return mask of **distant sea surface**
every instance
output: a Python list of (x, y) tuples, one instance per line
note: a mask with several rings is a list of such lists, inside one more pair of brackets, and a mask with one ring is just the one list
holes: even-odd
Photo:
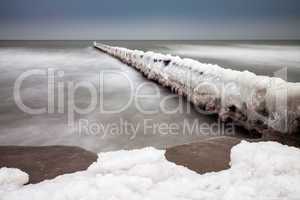
[(228, 68), (241, 71), (247, 70), (255, 73), (259, 75), (273, 76), (278, 70), (287, 69), (287, 76), (285, 79), (291, 82), (300, 82), (300, 41), (265, 41), (259, 40), (261, 41), (110, 41), (108, 44), (123, 46), (125, 47), (160, 52), (167, 54), (177, 55), (184, 58), (192, 58), (204, 63), (210, 63), (219, 65), (224, 68)]
[[(300, 82), (300, 40), (280, 40), (272, 41), (266, 40), (252, 41), (198, 41), (191, 40), (177, 41), (153, 41), (149, 40), (145, 41), (132, 41), (128, 40), (124, 41), (99, 41), (97, 42), (102, 42), (106, 44), (125, 47), (133, 49), (138, 49), (146, 51), (152, 51), (181, 56), (181, 57), (192, 58), (204, 63), (210, 63), (219, 65), (223, 67), (241, 71), (246, 70), (256, 73), (258, 75), (274, 76), (274, 72), (281, 69), (287, 69), (287, 75), (286, 79), (291, 82)], [(23, 48), (60, 49), (72, 49), (83, 48), (91, 46), (93, 41), (81, 41), (0, 41), (0, 48), (10, 48), (8, 47)]]
[[(109, 134), (105, 136), (98, 134), (81, 134), (74, 128), (70, 128), (67, 124), (67, 109), (70, 102), (68, 98), (67, 91), (63, 97), (64, 113), (58, 113), (59, 106), (56, 95), (54, 113), (49, 113), (34, 115), (23, 112), (16, 104), (14, 98), (14, 86), (16, 79), (25, 72), (34, 69), (45, 70), (49, 68), (64, 72), (63, 76), (55, 78), (55, 84), (60, 81), (65, 84), (69, 82), (75, 83), (85, 81), (92, 83), (100, 95), (100, 88), (98, 78), (99, 73), (108, 70), (120, 71), (126, 74), (134, 84), (134, 90), (142, 83), (155, 84), (148, 80), (135, 70), (121, 63), (115, 59), (96, 50), (92, 46), (92, 41), (0, 41), (0, 145), (73, 145), (80, 146), (95, 152), (137, 148), (148, 146), (153, 146), (161, 148), (200, 140), (211, 136), (195, 130), (192, 135), (184, 134), (184, 120), (192, 122), (197, 119), (202, 123), (212, 124), (217, 122), (216, 117), (203, 115), (193, 109), (189, 112), (169, 114), (159, 111), (153, 114), (140, 113), (134, 104), (130, 104), (126, 110), (116, 114), (109, 114), (101, 113), (98, 109), (83, 115), (75, 115), (75, 120), (86, 119), (90, 124), (95, 123), (106, 125), (114, 123), (121, 124), (120, 120), (124, 120), (136, 125), (143, 124), (145, 119), (149, 119), (152, 123), (176, 123), (180, 125), (179, 133), (172, 135), (154, 134), (152, 129), (148, 135), (143, 129), (137, 131), (135, 136), (122, 134), (118, 135)], [(106, 44), (147, 51), (152, 51), (192, 58), (201, 62), (216, 64), (223, 67), (241, 71), (246, 70), (262, 75), (273, 76), (278, 70), (287, 69), (287, 81), (300, 82), (300, 41), (294, 41), (98, 41)], [(117, 74), (112, 73), (106, 76), (104, 81), (105, 87), (102, 94), (105, 108), (109, 109), (122, 107), (133, 94), (129, 90), (128, 81)], [(48, 82), (46, 77), (35, 75), (25, 80), (20, 90), (23, 103), (33, 108), (47, 107), (48, 97)], [(143, 99), (140, 103), (147, 108), (156, 108), (160, 104), (161, 99), (171, 94), (168, 89), (159, 86), (160, 97), (156, 99)], [(75, 102), (77, 106), (84, 108), (88, 106), (90, 101), (90, 94), (81, 87), (75, 94)], [(173, 98), (166, 103), (170, 108), (176, 106), (179, 98)], [(248, 131), (237, 129), (236, 136), (244, 138)], [(146, 93), (153, 93), (154, 87), (143, 88)], [(184, 107), (189, 103), (184, 102)], [(55, 90), (59, 86), (55, 85)]]

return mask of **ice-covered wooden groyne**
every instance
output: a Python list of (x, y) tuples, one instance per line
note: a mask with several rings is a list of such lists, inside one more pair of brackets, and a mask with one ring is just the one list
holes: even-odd
[(120, 47), (115, 47), (94, 42), (94, 47), (104, 52), (121, 60), (122, 62), (134, 67), (140, 71), (149, 79), (155, 80), (162, 85), (171, 88), (172, 91), (184, 96), (190, 101), (204, 112), (209, 114), (213, 113), (218, 114), (221, 119), (225, 121), (233, 121), (250, 130), (255, 130), (261, 133), (300, 133), (300, 83), (291, 83), (275, 77), (259, 76), (247, 71), (237, 71), (229, 69), (225, 69), (217, 65), (202, 63), (192, 59), (183, 59), (177, 56), (167, 55), (151, 52), (145, 52), (138, 50), (132, 50)]

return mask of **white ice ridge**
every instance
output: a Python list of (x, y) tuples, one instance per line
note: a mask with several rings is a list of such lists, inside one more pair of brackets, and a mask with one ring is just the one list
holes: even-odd
[(300, 157), (300, 150), (296, 148), (286, 146), (273, 142), (266, 142), (254, 143), (242, 142), (231, 149), (231, 168), (223, 171), (203, 174), (198, 174), (186, 168), (167, 161), (164, 156), (165, 151), (152, 148), (146, 148), (138, 150), (109, 152), (100, 154), (97, 162), (91, 165), (88, 170), (59, 176), (51, 180), (47, 180), (37, 184), (31, 184), (20, 187), (10, 188), (4, 180), (15, 180), (15, 185), (20, 185), (19, 176), (16, 172), (16, 178), (12, 179), (10, 174), (6, 174), (10, 177), (0, 176), (1, 200), (76, 200), (122, 200), (126, 199), (135, 200), (158, 200), (162, 199), (183, 200), (193, 199), (212, 200), (254, 200), (258, 199), (287, 200), (296, 200), (300, 199), (300, 167), (299, 163)]
[(149, 79), (155, 80), (164, 86), (169, 87), (176, 93), (187, 97), (187, 99), (204, 111), (210, 113), (217, 113), (223, 121), (232, 120), (250, 130), (256, 130), (262, 133), (278, 132), (283, 133), (296, 133), (300, 131), (300, 83), (293, 83), (287, 82), (280, 78), (254, 75), (256, 74), (246, 71), (237, 71), (229, 69), (225, 69), (217, 65), (202, 63), (195, 60), (191, 59), (151, 52), (145, 52), (138, 50), (132, 50), (120, 47), (114, 47), (103, 44), (99, 44), (95, 42), (94, 46), (102, 51), (119, 59), (123, 62), (134, 67), (140, 71)]

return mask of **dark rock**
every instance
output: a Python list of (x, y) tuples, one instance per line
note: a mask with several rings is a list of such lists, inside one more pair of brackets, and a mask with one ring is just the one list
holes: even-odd
[(64, 146), (51, 146), (35, 147), (13, 146), (0, 146), (0, 167), (18, 168), (25, 172), (29, 174), (30, 179), (29, 183), (36, 183), (42, 181), (46, 179), (50, 179), (54, 178), (59, 175), (70, 173), (87, 169), (87, 167), (97, 160), (97, 155), (93, 153), (78, 147)]
[[(228, 137), (225, 136), (221, 137), (210, 138), (196, 143), (187, 144), (173, 147), (167, 149), (165, 155), (167, 160), (186, 167), (190, 169), (199, 173), (215, 172), (217, 171), (224, 170), (229, 168), (230, 156), (230, 152), (232, 147), (240, 143), (242, 139), (233, 137)], [(300, 148), (300, 144), (299, 137), (292, 135), (286, 135), (280, 133), (276, 134), (269, 134), (273, 137), (268, 137), (256, 139), (243, 139), (249, 142), (275, 141), (283, 144)]]
[(231, 148), (241, 142), (241, 139), (232, 137), (227, 137), (219, 137), (207, 139), (196, 143), (187, 144), (173, 147), (167, 149), (165, 155), (167, 160), (186, 167), (190, 169), (199, 173), (203, 173), (224, 170), (229, 168), (230, 154)]

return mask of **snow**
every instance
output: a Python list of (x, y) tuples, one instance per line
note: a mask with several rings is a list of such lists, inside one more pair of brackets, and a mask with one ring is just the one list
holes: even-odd
[(0, 168), (0, 196), (1, 198), (1, 194), (5, 192), (14, 190), (19, 188), (23, 185), (27, 183), (29, 180), (29, 175), (24, 172), (20, 170), (15, 168), (11, 168), (3, 167), (4, 168)]
[[(203, 174), (198, 174), (186, 168), (167, 161), (164, 156), (165, 151), (152, 148), (151, 147), (137, 150), (109, 152), (99, 154), (98, 161), (93, 164), (85, 171), (60, 176), (52, 180), (47, 180), (40, 183), (27, 185), (20, 188), (17, 187), (13, 190), (7, 190), (1, 194), (0, 199), (3, 200), (26, 199), (31, 200), (49, 199), (54, 200), (94, 200), (103, 199), (107, 200), (124, 199), (136, 200), (167, 199), (177, 200), (190, 199), (216, 200), (265, 199), (288, 199), (286, 200), (300, 199), (300, 166), (299, 162), (300, 158), (300, 150), (296, 148), (286, 146), (273, 142), (269, 142), (249, 143), (244, 141), (232, 148), (231, 155), (231, 168), (223, 171)], [(18, 177), (23, 176), (19, 171), (14, 171), (13, 176), (5, 168), (1, 170), (1, 180), (10, 180), (2, 182), (1, 187), (6, 187), (7, 182), (16, 184), (25, 183), (25, 179), (20, 180)]]
[(167, 55), (151, 52), (146, 52), (94, 43), (95, 47), (105, 52), (138, 69), (149, 79), (155, 80), (164, 86), (169, 87), (175, 92), (180, 95), (187, 96), (192, 103), (200, 107), (204, 112), (213, 113), (217, 113), (224, 120), (231, 119), (246, 128), (258, 130), (260, 132), (264, 132), (266, 128), (284, 133), (290, 133), (299, 132), (300, 126), (300, 83), (291, 83), (275, 77), (260, 76), (248, 71), (237, 71), (229, 69), (225, 69), (217, 65), (202, 63), (192, 59), (182, 58), (177, 56)]

